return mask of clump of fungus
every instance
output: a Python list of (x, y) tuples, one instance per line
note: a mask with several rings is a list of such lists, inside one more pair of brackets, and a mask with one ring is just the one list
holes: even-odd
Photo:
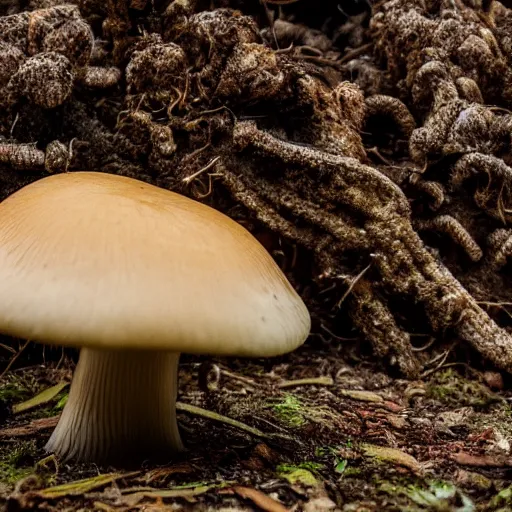
[(132, 461), (183, 450), (176, 420), (177, 375), (179, 352), (247, 356), (274, 356), (293, 350), (304, 342), (311, 326), (307, 308), (268, 253), (244, 228), (220, 212), (180, 195), (128, 178), (104, 173), (78, 172), (53, 175), (28, 185), (0, 203), (0, 332), (37, 341), (81, 348), (80, 359), (74, 375), (69, 399), (46, 448), (64, 458), (100, 462)]

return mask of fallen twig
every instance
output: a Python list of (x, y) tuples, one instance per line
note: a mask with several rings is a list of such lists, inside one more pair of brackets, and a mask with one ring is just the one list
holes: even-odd
[(356, 400), (361, 401), (375, 403), (380, 403), (384, 402), (384, 398), (382, 396), (372, 392), (364, 390), (354, 390), (342, 389), (337, 391), (337, 394)]
[(330, 386), (334, 384), (334, 380), (330, 377), (326, 376), (319, 376), (321, 377), (299, 379), (286, 381), (282, 382), (277, 385), (278, 388), (286, 388), (307, 385), (315, 385)]
[(241, 422), (233, 419), (199, 407), (179, 402), (176, 402), (176, 410), (192, 414), (223, 423), (247, 432), (257, 437), (268, 439), (272, 439), (276, 437), (284, 438), (289, 440), (293, 438), (277, 433), (272, 434), (268, 434), (254, 427), (252, 427)]
[(4, 376), (10, 369), (14, 363), (18, 358), (31, 341), (27, 340), (18, 351), (10, 360), (6, 367), (0, 375), (0, 381)]
[(267, 512), (288, 512), (288, 509), (280, 503), (257, 489), (240, 486), (236, 486), (231, 489), (222, 491), (222, 493), (229, 493), (227, 492), (235, 493), (245, 499), (249, 499), (259, 508)]
[(0, 429), (0, 439), (15, 437), (20, 437), (32, 435), (39, 431), (56, 427), (60, 417), (60, 415), (47, 418), (43, 418), (32, 421), (25, 425), (18, 427), (14, 427), (10, 428)]

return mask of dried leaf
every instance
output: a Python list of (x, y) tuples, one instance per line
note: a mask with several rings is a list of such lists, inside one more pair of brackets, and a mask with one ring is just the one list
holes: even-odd
[(389, 422), (392, 427), (398, 430), (404, 429), (408, 424), (408, 423), (407, 419), (401, 416), (391, 414), (387, 416), (386, 415), (386, 420)]
[(316, 512), (320, 511), (327, 512), (335, 510), (338, 510), (335, 503), (327, 496), (316, 497), (311, 499), (303, 505), (304, 512)]
[(298, 379), (296, 380), (284, 381), (278, 384), (278, 388), (286, 388), (299, 386), (310, 385), (314, 385), (331, 386), (334, 384), (334, 380), (330, 377), (326, 376), (320, 376), (322, 377), (310, 378)]
[(383, 407), (393, 412), (397, 413), (401, 412), (404, 408), (404, 407), (394, 402), (387, 400), (385, 400), (383, 404)]
[(190, 502), (194, 502), (196, 496), (203, 494), (217, 486), (213, 485), (203, 485), (192, 488), (178, 488), (166, 490), (145, 490), (124, 494), (122, 500), (124, 504), (130, 507), (134, 507), (144, 499), (149, 498), (158, 499), (183, 498)]
[(262, 492), (256, 489), (247, 487), (240, 486), (236, 486), (232, 488), (233, 493), (234, 492), (244, 499), (249, 499), (257, 506), (261, 509), (267, 512), (289, 512), (287, 508), (277, 501), (271, 498)]
[(498, 372), (486, 371), (482, 375), (485, 382), (491, 389), (496, 390), (504, 390), (504, 383), (502, 374)]
[(421, 473), (421, 467), (418, 461), (410, 455), (398, 449), (368, 444), (364, 444), (360, 445), (365, 455), (407, 467), (416, 473)]
[(33, 434), (39, 431), (56, 427), (60, 417), (59, 415), (53, 417), (47, 418), (43, 418), (35, 420), (25, 425), (18, 427), (6, 428), (0, 430), (0, 439), (4, 438), (19, 437), (28, 436)]
[(306, 469), (298, 468), (291, 471), (286, 471), (280, 472), (280, 476), (288, 481), (292, 485), (300, 484), (301, 485), (310, 487), (314, 487), (319, 484), (313, 473), (312, 473)]
[(158, 468), (150, 471), (145, 474), (142, 478), (147, 485), (156, 481), (160, 481), (171, 475), (178, 474), (191, 474), (194, 470), (190, 464), (185, 463), (166, 467)]
[(124, 474), (116, 473), (105, 474), (86, 479), (76, 481), (36, 491), (31, 491), (31, 494), (46, 499), (54, 499), (69, 496), (73, 496), (82, 495), (95, 489), (104, 486), (121, 478), (125, 478), (137, 475), (140, 472), (133, 472)]
[(452, 459), (459, 464), (464, 465), (478, 467), (508, 467), (512, 466), (512, 459), (508, 457), (503, 457), (487, 455), (474, 455), (464, 452), (460, 452), (452, 455)]
[(98, 511), (109, 512), (114, 512), (116, 509), (104, 503), (97, 501), (95, 501), (93, 505), (94, 505), (94, 510)]
[(70, 384), (67, 382), (61, 382), (51, 387), (46, 389), (34, 397), (24, 402), (17, 404), (13, 407), (13, 413), (18, 413), (26, 411), (33, 408), (47, 403), (55, 398), (65, 387)]
[(384, 402), (383, 397), (375, 393), (369, 391), (361, 390), (350, 390), (342, 389), (337, 391), (339, 395), (344, 396), (360, 401), (376, 403), (380, 403)]

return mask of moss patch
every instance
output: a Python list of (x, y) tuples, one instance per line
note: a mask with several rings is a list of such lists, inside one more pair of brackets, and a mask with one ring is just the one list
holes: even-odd
[(502, 400), (499, 396), (492, 392), (483, 384), (475, 380), (470, 380), (464, 377), (455, 370), (450, 368), (436, 373), (428, 383), (427, 388), (427, 397), (435, 400), (446, 406), (471, 406), (477, 408), (484, 408)]
[(34, 440), (20, 441), (1, 447), (0, 455), (0, 482), (7, 484), (12, 484), (31, 473), (34, 469), (35, 458), (37, 455), (38, 449)]
[(303, 405), (299, 398), (292, 394), (287, 394), (283, 397), (269, 405), (276, 417), (280, 419), (281, 422), (291, 427), (301, 427), (307, 422)]

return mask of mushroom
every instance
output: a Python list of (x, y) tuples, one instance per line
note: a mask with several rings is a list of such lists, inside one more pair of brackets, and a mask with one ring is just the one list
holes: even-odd
[(180, 352), (251, 357), (276, 356), (293, 350), (304, 342), (310, 330), (310, 316), (303, 302), (269, 254), (251, 234), (232, 219), (207, 206), (180, 195), (130, 178), (98, 172), (74, 172), (49, 176), (24, 187), (0, 203), (0, 333), (40, 342), (81, 348), (68, 399), (58, 423), (45, 448), (63, 458), (104, 463), (141, 460), (161, 455), (169, 456), (183, 450), (176, 418), (178, 362)]

